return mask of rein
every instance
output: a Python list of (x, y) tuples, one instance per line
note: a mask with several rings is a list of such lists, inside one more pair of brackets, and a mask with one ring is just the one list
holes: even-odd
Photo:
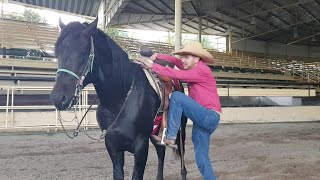
[[(65, 68), (59, 68), (56, 73), (63, 72), (68, 74), (76, 78), (78, 81), (76, 85), (75, 91), (74, 95), (71, 100), (68, 107), (69, 108), (71, 107), (75, 100), (78, 101), (80, 94), (83, 88), (83, 82), (85, 79), (86, 75), (90, 72), (92, 73), (94, 58), (95, 56), (93, 39), (92, 36), (90, 37), (91, 43), (90, 54), (89, 54), (87, 63), (84, 68), (80, 76), (80, 77), (75, 73)], [(94, 101), (89, 107), (82, 118), (78, 124), (77, 128), (73, 134), (73, 137), (69, 135), (63, 125), (61, 115), (59, 110), (58, 112), (58, 119), (65, 133), (68, 137), (73, 139), (74, 137), (78, 136), (79, 129), (81, 124), (88, 112), (91, 108), (98, 98), (97, 96)], [(75, 114), (75, 116), (73, 119), (73, 120), (77, 120), (77, 116)], [(85, 133), (86, 135), (92, 139), (89, 135)]]
[[(124, 102), (122, 105), (120, 110), (112, 124), (105, 130), (105, 129), (103, 130), (101, 136), (100, 134), (100, 139), (97, 139), (90, 136), (85, 132), (83, 131), (90, 139), (99, 141), (103, 139), (104, 139), (108, 132), (113, 126), (117, 121), (124, 108), (127, 101), (131, 93), (134, 86), (134, 77), (133, 75), (132, 83), (130, 89), (127, 94)], [(87, 110), (83, 117), (82, 118), (80, 122), (78, 122), (78, 125), (76, 130), (74, 131), (73, 136), (73, 137), (67, 133), (67, 132), (64, 126), (63, 125), (61, 115), (59, 110), (58, 112), (58, 119), (62, 127), (64, 132), (69, 138), (74, 139), (74, 137), (78, 136), (78, 134), (80, 131), (80, 126), (81, 124), (88, 112), (91, 108), (93, 104), (97, 99), (99, 97), (96, 97), (96, 98), (94, 101)], [(77, 118), (76, 114), (75, 116), (73, 119), (73, 120), (77, 119)]]
[[(88, 59), (88, 61), (83, 71), (82, 72), (80, 77), (75, 73), (69, 70), (64, 68), (60, 68), (57, 70), (57, 74), (60, 72), (64, 72), (74, 77), (78, 80), (73, 98), (72, 98), (68, 107), (70, 108), (76, 99), (78, 101), (81, 92), (83, 88), (83, 82), (87, 74), (90, 72), (92, 73), (94, 58), (95, 57), (94, 50), (94, 45), (92, 35), (91, 37), (91, 46), (90, 53)], [(90, 138), (94, 140), (102, 140), (107, 134), (109, 130), (115, 123), (118, 119), (123, 110), (126, 103), (132, 91), (134, 84), (134, 77), (133, 75), (132, 83), (129, 91), (128, 92), (124, 102), (116, 118), (107, 130), (103, 130), (102, 134), (100, 135), (100, 139), (96, 139), (89, 136), (85, 131), (84, 133)], [(91, 108), (98, 98), (98, 95), (89, 107), (78, 124), (78, 125), (72, 136), (68, 134), (64, 126), (63, 127), (62, 118), (60, 112), (59, 110), (58, 112), (58, 119), (63, 129), (63, 130), (68, 137), (72, 139), (78, 135), (81, 124), (83, 121), (88, 112)], [(78, 120), (76, 114), (73, 120)]]

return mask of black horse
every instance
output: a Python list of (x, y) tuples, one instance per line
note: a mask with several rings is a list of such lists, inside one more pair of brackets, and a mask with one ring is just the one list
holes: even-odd
[[(124, 151), (128, 151), (134, 154), (134, 170), (132, 179), (143, 179), (144, 172), (148, 154), (149, 140), (153, 127), (153, 121), (157, 112), (160, 102), (158, 96), (149, 83), (140, 65), (134, 63), (129, 60), (127, 54), (108, 36), (103, 32), (97, 28), (97, 19), (91, 23), (86, 25), (78, 22), (72, 22), (65, 26), (60, 20), (59, 25), (62, 30), (55, 47), (55, 51), (58, 61), (59, 70), (58, 70), (55, 84), (51, 94), (51, 100), (58, 110), (65, 110), (75, 104), (76, 100), (76, 96), (81, 88), (91, 83), (93, 83), (100, 101), (96, 114), (98, 123), (101, 129), (107, 132), (105, 139), (105, 144), (113, 164), (113, 179), (124, 179)], [(158, 168), (157, 179), (163, 179), (163, 166), (165, 154), (165, 147), (158, 145), (151, 139), (156, 148), (158, 159)], [(186, 118), (184, 118), (182, 124), (181, 132), (182, 140), (182, 150), (180, 147), (180, 142), (178, 137), (177, 144), (181, 159), (183, 161), (185, 134)], [(186, 170), (183, 163), (182, 164), (181, 171), (182, 179), (186, 179)]]

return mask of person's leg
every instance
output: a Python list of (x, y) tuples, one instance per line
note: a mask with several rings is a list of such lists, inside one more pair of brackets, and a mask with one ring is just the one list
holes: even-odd
[(207, 132), (195, 125), (193, 125), (192, 132), (192, 140), (194, 147), (194, 152), (196, 163), (201, 174), (204, 179), (205, 180), (215, 180), (216, 178), (214, 174), (209, 156), (210, 135), (212, 133)]
[(182, 113), (186, 116), (193, 121), (192, 140), (194, 144), (195, 157), (197, 165), (201, 173), (205, 180), (215, 180), (216, 178), (213, 171), (210, 160), (209, 156), (209, 152), (210, 136), (214, 131), (217, 127), (220, 120), (220, 115), (214, 111), (206, 108), (201, 105), (188, 96), (182, 93), (178, 92), (174, 92), (170, 98), (170, 102), (168, 118), (168, 133), (167, 135), (168, 139), (175, 139), (179, 128), (181, 124), (181, 117)]
[(177, 92), (173, 92), (170, 98), (170, 102), (168, 116), (168, 121), (167, 138), (170, 139), (176, 139), (176, 136), (180, 126), (181, 126), (181, 119), (182, 113), (194, 122), (192, 123), (196, 125), (200, 128), (202, 128), (207, 131), (211, 134), (216, 128), (218, 124), (220, 119), (219, 114), (218, 114), (212, 110), (205, 108), (190, 97), (180, 92), (176, 91)]
[(175, 140), (179, 129), (181, 125), (181, 119), (183, 110), (181, 106), (180, 107), (180, 102), (181, 98), (179, 98), (180, 94), (184, 94), (183, 93), (176, 91), (172, 93), (170, 97), (170, 101), (168, 113), (167, 130), (167, 136), (166, 134), (167, 139), (174, 140)]

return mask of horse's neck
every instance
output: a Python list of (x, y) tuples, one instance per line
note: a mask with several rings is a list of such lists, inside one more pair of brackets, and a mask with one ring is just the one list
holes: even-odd
[[(112, 106), (118, 104), (124, 100), (128, 91), (129, 91), (131, 85), (131, 81), (126, 78), (126, 82), (122, 82), (122, 76), (126, 73), (126, 76), (130, 76), (129, 72), (125, 72), (127, 69), (120, 69), (125, 67), (128, 68), (129, 65), (125, 63), (127, 63), (123, 56), (123, 53), (121, 49), (116, 49), (115, 47), (111, 48), (109, 43), (114, 43), (110, 42), (104, 47), (95, 47), (96, 56), (94, 68), (96, 73), (93, 82), (101, 103), (105, 105)], [(123, 67), (115, 64), (113, 63), (122, 63)], [(114, 61), (113, 58), (117, 58), (117, 61)]]

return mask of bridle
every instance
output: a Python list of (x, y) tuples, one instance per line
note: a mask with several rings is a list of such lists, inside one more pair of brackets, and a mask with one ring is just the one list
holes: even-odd
[(89, 54), (87, 63), (82, 72), (80, 76), (79, 76), (75, 73), (65, 68), (59, 68), (56, 73), (63, 72), (68, 74), (72, 76), (78, 80), (75, 90), (74, 95), (71, 100), (68, 106), (68, 108), (70, 108), (74, 102), (74, 101), (78, 101), (81, 90), (82, 92), (83, 86), (83, 82), (85, 79), (86, 75), (90, 72), (92, 73), (94, 59), (95, 55), (94, 50), (94, 45), (92, 35), (91, 37), (91, 45), (90, 54)]
[[(92, 35), (91, 38), (91, 46), (90, 53), (88, 59), (88, 61), (82, 72), (80, 77), (75, 73), (69, 70), (64, 68), (60, 68), (57, 70), (57, 74), (60, 72), (64, 72), (72, 76), (78, 80), (75, 91), (74, 95), (71, 100), (69, 105), (68, 108), (70, 108), (75, 100), (77, 100), (78, 101), (81, 90), (82, 92), (83, 86), (83, 82), (85, 79), (86, 75), (90, 72), (92, 73), (94, 57), (95, 57), (94, 50), (94, 45)], [(92, 138), (92, 137), (85, 133), (88, 137), (94, 140), (102, 140), (106, 136), (108, 132), (113, 126), (117, 121), (125, 106), (128, 99), (130, 95), (133, 90), (134, 84), (134, 77), (133, 75), (132, 83), (130, 88), (126, 96), (124, 103), (123, 103), (119, 112), (114, 121), (109, 127), (108, 129), (104, 129), (99, 139)], [(77, 128), (76, 129), (73, 134), (74, 137), (78, 136), (80, 126), (85, 117), (92, 106), (93, 105), (92, 103), (78, 124)], [(59, 115), (58, 114), (58, 118), (65, 133), (68, 137), (73, 139), (73, 137), (68, 134), (65, 129), (62, 123), (60, 111), (58, 111)], [(98, 96), (97, 96), (94, 102), (97, 100)], [(77, 117), (73, 118), (77, 120)]]

